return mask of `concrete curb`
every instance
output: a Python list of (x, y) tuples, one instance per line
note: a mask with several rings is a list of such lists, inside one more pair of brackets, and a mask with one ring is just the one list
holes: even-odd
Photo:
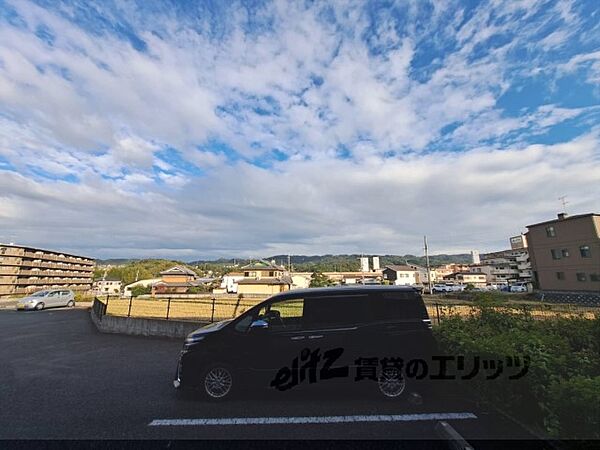
[(173, 320), (121, 317), (105, 315), (100, 318), (96, 316), (92, 308), (90, 314), (91, 320), (100, 332), (104, 333), (123, 334), (143, 336), (153, 336), (177, 338), (183, 338), (193, 331), (202, 326), (208, 324), (201, 322), (177, 321)]

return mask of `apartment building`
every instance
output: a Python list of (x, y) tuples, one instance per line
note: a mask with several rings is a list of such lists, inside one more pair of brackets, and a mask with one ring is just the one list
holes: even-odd
[(482, 255), (480, 264), (471, 266), (469, 271), (475, 273), (482, 273), (486, 274), (488, 282), (495, 283), (503, 283), (530, 282), (532, 278), (532, 271), (528, 248), (517, 249), (505, 250)]
[(0, 297), (23, 295), (45, 289), (56, 288), (67, 288), (76, 291), (89, 291), (92, 286), (95, 261), (90, 258), (60, 252), (10, 244), (0, 244)]
[(527, 237), (534, 278), (540, 290), (576, 292), (587, 292), (600, 293), (600, 214), (593, 213), (569, 216), (563, 213), (556, 219), (527, 226), (528, 230)]

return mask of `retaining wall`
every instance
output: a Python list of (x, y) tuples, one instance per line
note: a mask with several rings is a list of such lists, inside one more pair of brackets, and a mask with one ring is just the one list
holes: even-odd
[(121, 317), (108, 315), (98, 316), (92, 307), (90, 313), (91, 319), (100, 332), (147, 336), (155, 336), (179, 338), (183, 338), (193, 331), (202, 326), (208, 324), (205, 322), (198, 322), (167, 320), (125, 317)]

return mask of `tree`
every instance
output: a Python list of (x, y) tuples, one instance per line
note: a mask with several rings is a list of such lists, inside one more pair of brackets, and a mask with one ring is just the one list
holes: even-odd
[(140, 295), (150, 294), (152, 290), (151, 286), (148, 286), (138, 285), (131, 288), (131, 293), (133, 297), (136, 297)]
[(331, 280), (326, 276), (322, 273), (318, 271), (314, 271), (312, 275), (309, 287), (322, 287), (331, 286), (332, 284)]

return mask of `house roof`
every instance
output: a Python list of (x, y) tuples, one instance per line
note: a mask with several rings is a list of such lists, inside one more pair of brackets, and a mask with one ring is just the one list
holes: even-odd
[(259, 270), (276, 271), (274, 270), (280, 271), (285, 270), (284, 268), (263, 260), (259, 260), (259, 261), (246, 265), (241, 268), (243, 270)]
[(171, 268), (164, 271), (160, 272), (160, 275), (187, 275), (197, 277), (197, 273), (192, 270), (186, 267), (182, 266), (175, 266)]
[(585, 213), (587, 214), (571, 215), (573, 216), (566, 215), (563, 219), (559, 219), (558, 217), (554, 219), (525, 226), (528, 228), (536, 227), (537, 226), (566, 221), (574, 219), (584, 218), (585, 217), (600, 216), (600, 214), (598, 213)]
[(287, 277), (275, 278), (268, 277), (268, 278), (264, 277), (259, 279), (244, 279), (237, 282), (238, 285), (242, 284), (243, 285), (283, 285), (287, 284), (288, 285), (292, 284), (292, 280)]
[(417, 269), (413, 267), (406, 265), (387, 265), (384, 270), (389, 269), (398, 272), (407, 272), (405, 271), (415, 272)]

